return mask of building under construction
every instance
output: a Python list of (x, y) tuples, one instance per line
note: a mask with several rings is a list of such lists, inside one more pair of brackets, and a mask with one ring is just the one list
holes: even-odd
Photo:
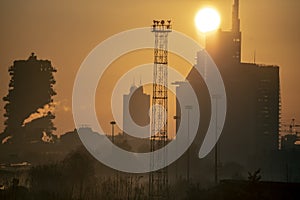
[(42, 141), (42, 137), (47, 140), (51, 140), (51, 135), (55, 128), (52, 121), (54, 118), (53, 109), (54, 111), (54, 105), (52, 97), (57, 94), (56, 93), (53, 88), (55, 81), (53, 74), (57, 71), (51, 64), (51, 62), (47, 60), (38, 60), (36, 56), (33, 52), (27, 60), (20, 60), (14, 61), (13, 65), (8, 70), (11, 77), (8, 94), (2, 99), (7, 102), (5, 106), (6, 113), (3, 115), (6, 117), (4, 133), (0, 135), (2, 140), (4, 140), (10, 143), (32, 143)]

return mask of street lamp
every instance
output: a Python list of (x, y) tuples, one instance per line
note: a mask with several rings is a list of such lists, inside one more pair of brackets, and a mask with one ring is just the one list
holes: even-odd
[(218, 184), (218, 158), (219, 160), (218, 155), (219, 157), (218, 152), (218, 141), (217, 143), (218, 137), (217, 135), (218, 131), (218, 120), (217, 122), (218, 118), (218, 100), (223, 96), (216, 94), (214, 95), (212, 95), (212, 97), (215, 101), (215, 109), (216, 107), (215, 114), (215, 142), (216, 140), (215, 145), (215, 184)]
[(117, 123), (115, 121), (111, 121), (110, 123), (112, 126), (112, 143), (114, 143), (114, 125)]
[[(187, 115), (188, 113), (187, 118), (188, 125), (187, 128), (187, 141), (189, 145), (189, 138), (190, 140), (189, 133), (189, 125), (190, 127), (189, 118), (189, 114), (191, 113), (189, 113), (192, 108), (192, 106), (190, 105), (186, 105), (188, 106), (185, 106), (186, 111), (187, 109)], [(188, 154), (187, 157), (187, 181), (189, 184), (190, 178), (189, 178), (190, 176), (190, 148), (189, 146), (187, 153)]]
[[(179, 124), (178, 120), (180, 120), (180, 116), (176, 115), (174, 116), (173, 117), (174, 121), (175, 119), (175, 126), (176, 126), (175, 130), (175, 134), (176, 150), (176, 156), (178, 153), (178, 140), (177, 136), (178, 126), (178, 122)], [(175, 164), (175, 176), (177, 182), (178, 174), (178, 161), (176, 161)]]

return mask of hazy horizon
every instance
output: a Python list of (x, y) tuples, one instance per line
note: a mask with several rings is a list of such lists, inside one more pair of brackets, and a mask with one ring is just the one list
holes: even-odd
[[(88, 3), (84, 1), (49, 1), (43, 2), (34, 0), (24, 1), (0, 1), (0, 25), (2, 30), (0, 40), (1, 45), (0, 60), (0, 116), (0, 133), (4, 127), (4, 108), (5, 102), (1, 100), (8, 92), (9, 75), (7, 70), (12, 65), (14, 60), (26, 60), (32, 52), (36, 53), (38, 59), (49, 60), (58, 71), (55, 75), (56, 82), (55, 87), (57, 94), (54, 99), (57, 103), (56, 118), (54, 122), (58, 129), (56, 133), (61, 134), (74, 128), (71, 107), (72, 101), (71, 97), (74, 80), (81, 63), (91, 50), (102, 41), (115, 34), (129, 29), (141, 27), (150, 27), (153, 19), (172, 19), (173, 29), (184, 33), (203, 44), (203, 37), (198, 35), (194, 23), (194, 16), (201, 7), (208, 6), (214, 6), (221, 14), (221, 30), (231, 30), (231, 12), (233, 0), (189, 1), (159, 1), (143, 2), (135, 0), (131, 1), (92, 1)], [(298, 26), (300, 22), (300, 14), (298, 10), (300, 2), (291, 0), (287, 1), (273, 0), (262, 1), (254, 0), (252, 1), (240, 1), (240, 14), (242, 38), (242, 62), (252, 62), (256, 51), (256, 63), (278, 65), (280, 66), (280, 76), (282, 108), (282, 121), (288, 123), (293, 118), (300, 119), (300, 106), (297, 105), (300, 100), (300, 94), (296, 88), (300, 81), (298, 77), (300, 71), (296, 62), (297, 55), (300, 50), (300, 30)], [(135, 63), (146, 62), (149, 58), (124, 61), (124, 65), (130, 66)], [(104, 127), (109, 130), (110, 126), (108, 122)], [(103, 121), (111, 121), (110, 116)], [(176, 61), (171, 58), (170, 62)]]

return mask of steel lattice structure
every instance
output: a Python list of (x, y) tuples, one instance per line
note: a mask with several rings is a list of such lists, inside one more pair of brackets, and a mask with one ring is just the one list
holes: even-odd
[[(161, 21), (153, 20), (152, 31), (155, 35), (154, 61), (153, 78), (153, 86), (152, 107), (151, 130), (151, 135), (150, 139), (151, 147), (151, 153), (161, 148), (167, 144), (168, 138), (168, 86), (167, 88), (168, 80), (168, 33), (171, 32), (171, 20), (166, 21), (162, 20)], [(168, 199), (168, 172), (167, 167), (150, 173), (149, 178), (149, 199)], [(152, 170), (154, 167), (158, 162), (166, 162), (166, 154), (165, 150), (163, 155), (152, 156), (150, 162)]]

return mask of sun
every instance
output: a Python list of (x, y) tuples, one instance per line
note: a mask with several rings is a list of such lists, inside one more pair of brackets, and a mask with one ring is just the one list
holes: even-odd
[(220, 23), (220, 16), (218, 12), (215, 9), (207, 7), (208, 8), (204, 8), (198, 11), (195, 17), (195, 24), (197, 28), (199, 31), (204, 33), (209, 32), (215, 30), (219, 27)]

